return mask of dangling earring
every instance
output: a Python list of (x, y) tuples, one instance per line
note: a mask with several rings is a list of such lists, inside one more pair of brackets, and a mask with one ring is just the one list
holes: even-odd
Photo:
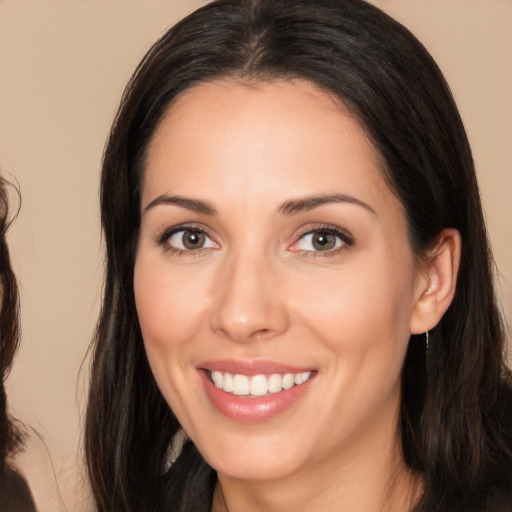
[(428, 357), (429, 345), (429, 332), (428, 329), (425, 333), (426, 347), (426, 354)]

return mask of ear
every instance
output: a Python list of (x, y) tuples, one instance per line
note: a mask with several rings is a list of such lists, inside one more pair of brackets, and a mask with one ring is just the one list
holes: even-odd
[(444, 229), (436, 238), (433, 248), (427, 251), (424, 262), (419, 271), (415, 291), (415, 300), (411, 316), (410, 329), (411, 334), (421, 334), (435, 327), (452, 302), (455, 292), (458, 272), (460, 263), (461, 245), (460, 233), (454, 229)]

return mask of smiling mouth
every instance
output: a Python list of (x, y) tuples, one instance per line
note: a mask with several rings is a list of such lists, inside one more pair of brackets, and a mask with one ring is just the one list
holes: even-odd
[(269, 375), (262, 374), (250, 376), (239, 374), (233, 374), (228, 372), (214, 371), (208, 371), (211, 382), (219, 389), (227, 393), (239, 396), (256, 396), (260, 397), (269, 394), (278, 393), (283, 390), (287, 390), (300, 385), (308, 381), (312, 375), (313, 371), (280, 374), (276, 373)]

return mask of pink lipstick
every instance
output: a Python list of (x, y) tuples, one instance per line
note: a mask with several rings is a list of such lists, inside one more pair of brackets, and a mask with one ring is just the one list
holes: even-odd
[(313, 369), (299, 368), (267, 361), (243, 362), (224, 360), (226, 361), (212, 361), (201, 364), (198, 368), (206, 394), (214, 407), (225, 416), (239, 422), (253, 423), (266, 421), (283, 412), (290, 407), (306, 393), (317, 372)]

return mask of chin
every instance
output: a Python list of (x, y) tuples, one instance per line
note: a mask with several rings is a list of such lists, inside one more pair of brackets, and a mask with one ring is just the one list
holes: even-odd
[(218, 437), (214, 448), (198, 446), (199, 450), (207, 462), (220, 474), (232, 479), (248, 481), (266, 481), (279, 480), (299, 471), (305, 463), (300, 456), (305, 451), (287, 443), (278, 435), (281, 439), (261, 437), (254, 439), (241, 439), (234, 435), (225, 438), (226, 442), (219, 442)]

